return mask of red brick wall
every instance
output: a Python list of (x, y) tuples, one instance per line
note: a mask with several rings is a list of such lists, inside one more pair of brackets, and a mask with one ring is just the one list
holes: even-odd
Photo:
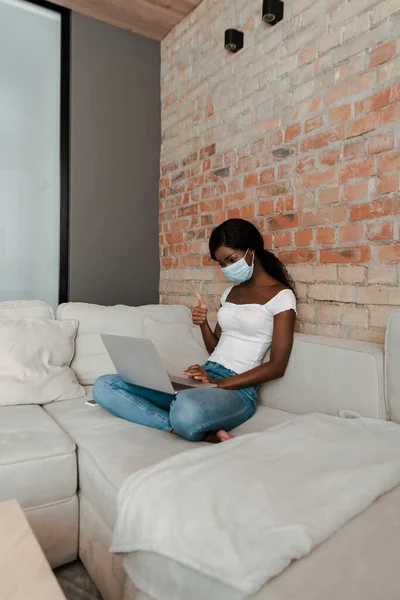
[[(310, 333), (382, 342), (388, 315), (400, 305), (399, 270), (400, 249), (399, 234), (400, 210), (399, 175), (400, 161), (400, 0), (286, 0), (284, 21), (273, 28), (260, 21), (261, 0), (206, 0), (162, 42), (162, 120), (163, 136), (160, 189), (161, 301), (195, 305), (194, 290), (198, 289), (207, 297), (214, 318), (226, 282), (208, 257), (207, 241), (213, 227), (227, 218), (238, 216), (252, 220), (263, 231), (266, 247), (273, 250), (288, 265), (296, 281), (299, 298), (299, 330)], [(245, 31), (245, 48), (234, 56), (223, 49), (224, 30), (231, 26)]]

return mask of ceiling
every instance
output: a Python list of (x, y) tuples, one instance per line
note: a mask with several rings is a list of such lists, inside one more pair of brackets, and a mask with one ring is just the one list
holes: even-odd
[(161, 40), (186, 16), (196, 7), (200, 4), (202, 0), (51, 0), (56, 4), (69, 8), (77, 12), (154, 39)]

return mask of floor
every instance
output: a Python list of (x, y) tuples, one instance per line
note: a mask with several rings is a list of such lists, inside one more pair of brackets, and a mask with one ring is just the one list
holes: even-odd
[(55, 574), (65, 595), (68, 600), (103, 600), (96, 588), (88, 573), (81, 562), (79, 560), (56, 569)]

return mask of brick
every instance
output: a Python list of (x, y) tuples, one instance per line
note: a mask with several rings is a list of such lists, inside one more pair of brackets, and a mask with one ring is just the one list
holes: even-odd
[(318, 188), (325, 185), (332, 185), (337, 183), (338, 178), (338, 174), (336, 169), (330, 169), (330, 170), (314, 172), (315, 173), (305, 173), (301, 175), (296, 177), (295, 181), (297, 189), (303, 189)]
[(325, 122), (324, 117), (324, 115), (318, 115), (318, 116), (307, 119), (305, 123), (305, 133), (308, 133), (323, 126)]
[(331, 245), (335, 243), (335, 238), (336, 230), (333, 228), (320, 228), (322, 229), (317, 229), (316, 238), (316, 240), (317, 244), (322, 245)]
[(285, 181), (278, 181), (274, 183), (259, 187), (256, 191), (257, 199), (263, 199), (267, 197), (276, 196), (280, 195), (285, 194), (289, 191), (289, 182)]
[(367, 225), (367, 231), (366, 236), (368, 240), (373, 241), (385, 240), (389, 239), (393, 239), (394, 235), (394, 222), (393, 221), (389, 222), (372, 223)]
[(275, 233), (273, 236), (273, 242), (274, 248), (287, 247), (291, 246), (291, 232), (289, 231), (283, 231), (281, 232)]
[(278, 253), (278, 257), (283, 263), (288, 264), (293, 264), (303, 262), (311, 263), (316, 261), (317, 257), (317, 252), (310, 250), (291, 250), (289, 251), (282, 251)]
[(341, 337), (342, 331), (340, 325), (334, 324), (322, 324), (320, 323), (315, 326), (315, 335), (321, 336), (332, 337), (337, 337), (335, 338)]
[(374, 130), (380, 126), (381, 122), (381, 117), (380, 113), (373, 113), (365, 116), (353, 122), (349, 123), (347, 137), (350, 138), (359, 136)]
[(382, 44), (370, 52), (368, 57), (369, 63), (369, 67), (374, 67), (378, 65), (382, 64), (388, 61), (396, 55), (396, 41), (394, 40), (386, 44)]
[(340, 181), (345, 182), (351, 179), (357, 178), (361, 178), (370, 176), (374, 175), (376, 171), (374, 158), (370, 158), (357, 163), (352, 163), (347, 165), (341, 169), (340, 174)]
[(368, 271), (368, 282), (371, 284), (381, 283), (388, 284), (397, 284), (397, 275), (396, 266), (392, 265), (387, 265), (382, 264), (375, 266), (369, 266)]
[(298, 318), (302, 321), (314, 323), (315, 321), (315, 316), (316, 310), (315, 306), (308, 304), (304, 302), (299, 302), (297, 305), (297, 314)]
[(350, 307), (346, 307), (343, 311), (342, 322), (343, 325), (363, 327), (366, 328), (368, 327), (368, 323), (369, 313), (367, 309), (363, 308)]
[(202, 192), (201, 195), (202, 199), (206, 199), (216, 197), (214, 196), (219, 196), (223, 194), (227, 191), (226, 189), (226, 185), (223, 183), (218, 183), (213, 185), (205, 187), (202, 188)]
[(322, 281), (328, 282), (337, 281), (337, 265), (328, 264), (326, 265), (319, 265), (314, 267), (314, 277), (315, 281), (320, 282), (324, 282)]
[(340, 150), (328, 150), (322, 153), (320, 161), (321, 165), (328, 166), (333, 166), (341, 162), (341, 154)]
[(199, 209), (198, 205), (190, 205), (188, 206), (184, 206), (180, 208), (178, 208), (178, 215), (179, 217), (186, 216), (191, 216), (197, 214)]
[(293, 211), (294, 207), (294, 197), (292, 196), (289, 196), (285, 197), (277, 198), (275, 206), (275, 211), (279, 213), (282, 212), (286, 212)]
[(308, 297), (316, 300), (325, 301), (349, 303), (354, 303), (356, 296), (356, 290), (355, 286), (345, 285), (314, 284), (309, 286)]
[(310, 170), (315, 169), (316, 165), (316, 161), (314, 156), (307, 156), (307, 157), (300, 159), (297, 163), (296, 168), (296, 172), (300, 174), (306, 172)]
[(341, 242), (347, 243), (348, 242), (356, 242), (364, 240), (364, 226), (360, 225), (350, 225), (345, 227), (341, 227), (339, 237)]
[(320, 97), (313, 97), (315, 98), (308, 99), (301, 102), (297, 106), (294, 117), (296, 120), (300, 117), (307, 115), (312, 114), (318, 111), (321, 107), (322, 101)]
[(276, 215), (272, 217), (269, 217), (267, 221), (269, 229), (272, 230), (291, 228), (298, 227), (299, 217), (298, 213), (290, 213), (285, 215)]
[(389, 297), (388, 304), (390, 305), (399, 306), (400, 304), (400, 288), (396, 287), (397, 288), (393, 288), (389, 289)]
[(331, 207), (329, 206), (310, 212), (301, 212), (300, 222), (302, 227), (308, 227), (322, 225), (330, 225), (333, 223), (337, 223), (344, 222), (347, 217), (347, 206), (341, 205)]
[(351, 115), (351, 104), (347, 104), (331, 109), (329, 112), (329, 122), (332, 124), (336, 123), (340, 123), (349, 119)]
[(205, 114), (206, 112), (206, 117), (210, 117), (211, 116), (215, 113), (215, 109), (214, 105), (210, 104), (206, 106)]
[(295, 201), (297, 209), (301, 210), (307, 208), (313, 208), (315, 205), (315, 192), (312, 192), (308, 193), (296, 194), (296, 201)]
[(395, 173), (391, 174), (383, 175), (379, 181), (378, 188), (378, 194), (385, 194), (393, 192), (399, 190), (399, 173)]
[(318, 307), (318, 311), (317, 316), (318, 320), (326, 322), (333, 323), (340, 321), (343, 310), (341, 306), (335, 305), (323, 304)]
[(220, 198), (216, 198), (218, 199), (209, 200), (205, 202), (201, 202), (199, 206), (201, 212), (213, 212), (221, 209), (223, 205), (223, 200)]
[(298, 137), (301, 133), (301, 124), (297, 123), (298, 124), (290, 125), (285, 131), (284, 138), (285, 142), (293, 140)]
[(366, 286), (368, 287), (359, 287), (357, 290), (357, 302), (361, 304), (374, 304), (372, 305), (388, 304), (389, 296), (389, 292), (388, 288), (384, 287), (370, 286), (372, 287)]
[(358, 221), (376, 219), (391, 214), (393, 207), (393, 203), (391, 199), (383, 199), (381, 200), (377, 200), (370, 202), (351, 206), (350, 211), (350, 217), (351, 221)]
[(296, 247), (308, 246), (312, 243), (313, 239), (313, 231), (311, 230), (301, 230), (294, 233), (294, 242)]
[(215, 144), (212, 144), (208, 146), (201, 149), (200, 152), (199, 157), (201, 161), (209, 157), (214, 155), (216, 151), (216, 147)]
[(337, 127), (323, 133), (319, 133), (309, 137), (305, 138), (301, 145), (301, 152), (307, 152), (310, 150), (318, 149), (328, 145), (344, 138), (344, 131), (343, 127)]
[(400, 171), (400, 150), (384, 154), (379, 160), (379, 172), (396, 171)]
[(389, 318), (393, 311), (393, 309), (370, 309), (369, 313), (370, 315), (370, 321), (372, 327), (381, 327), (386, 329)]
[(229, 194), (224, 197), (224, 203), (225, 207), (230, 207), (234, 206), (235, 207), (240, 204), (248, 204), (253, 200), (253, 196), (250, 190), (233, 194)]
[(348, 59), (340, 65), (338, 70), (336, 74), (338, 81), (344, 80), (359, 74), (365, 70), (365, 59), (363, 55), (359, 55), (361, 56), (352, 57)]
[(356, 265), (350, 265), (348, 266), (339, 266), (338, 272), (339, 280), (345, 283), (362, 283), (365, 278), (365, 267)]
[(260, 184), (264, 184), (273, 182), (275, 178), (275, 168), (271, 168), (265, 170), (260, 173)]
[(350, 160), (356, 158), (358, 158), (363, 155), (366, 155), (367, 151), (367, 144), (366, 140), (359, 140), (346, 144), (343, 155), (346, 160)]
[(380, 246), (378, 250), (378, 255), (380, 260), (385, 261), (396, 261), (396, 262), (400, 261), (400, 244), (394, 244), (390, 245)]
[(337, 203), (340, 201), (340, 191), (338, 187), (333, 187), (331, 188), (323, 188), (319, 190), (318, 195), (318, 203), (321, 205), (325, 205)]
[(275, 131), (269, 135), (266, 139), (266, 148), (271, 149), (282, 144), (283, 140), (283, 132), (279, 130)]
[(395, 122), (398, 122), (400, 119), (400, 103), (395, 105), (389, 106), (379, 111), (380, 125), (382, 127), (385, 125)]
[(368, 181), (364, 180), (353, 184), (349, 184), (344, 186), (343, 191), (344, 199), (349, 201), (358, 200), (364, 198), (368, 193)]
[(313, 280), (313, 267), (304, 263), (294, 264), (289, 266), (288, 269), (291, 275), (296, 282), (309, 282)]
[(228, 210), (227, 217), (228, 219), (239, 218), (240, 218), (240, 208), (236, 207), (237, 208), (230, 208), (232, 209)]
[(243, 207), (240, 208), (240, 218), (245, 219), (252, 219), (255, 215), (255, 204)]
[(246, 188), (254, 187), (258, 186), (259, 182), (259, 177), (258, 173), (253, 173), (246, 175), (244, 178), (243, 187)]
[(298, 65), (301, 66), (308, 63), (312, 62), (316, 58), (317, 54), (317, 46), (315, 41), (314, 43), (309, 46), (300, 52), (299, 51), (298, 58)]
[(356, 246), (354, 247), (339, 248), (322, 250), (320, 252), (320, 259), (321, 263), (356, 263), (369, 261), (370, 257), (370, 247), (366, 246)]
[(274, 201), (272, 200), (268, 200), (266, 201), (260, 202), (258, 206), (258, 214), (261, 215), (270, 214), (274, 213)]
[(391, 150), (394, 148), (394, 137), (391, 133), (386, 135), (379, 135), (372, 137), (368, 138), (368, 150), (369, 154), (376, 154)]
[(355, 103), (355, 116), (359, 115), (363, 113), (375, 111), (386, 106), (391, 103), (392, 88), (388, 87), (373, 95)]

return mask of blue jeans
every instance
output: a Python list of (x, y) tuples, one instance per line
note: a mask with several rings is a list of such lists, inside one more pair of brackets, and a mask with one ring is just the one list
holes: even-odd
[[(239, 390), (226, 390), (218, 388), (195, 388), (180, 392), (176, 395), (164, 393), (133, 385), (125, 382), (117, 375), (105, 375), (96, 380), (93, 391), (93, 397), (98, 404), (115, 415), (138, 424), (166, 431), (174, 431), (186, 439), (192, 441), (202, 441), (209, 433), (223, 429), (228, 431), (240, 425), (254, 415), (257, 405), (257, 387), (253, 386)], [(218, 380), (235, 374), (221, 365), (208, 361), (204, 367), (211, 377)]]

